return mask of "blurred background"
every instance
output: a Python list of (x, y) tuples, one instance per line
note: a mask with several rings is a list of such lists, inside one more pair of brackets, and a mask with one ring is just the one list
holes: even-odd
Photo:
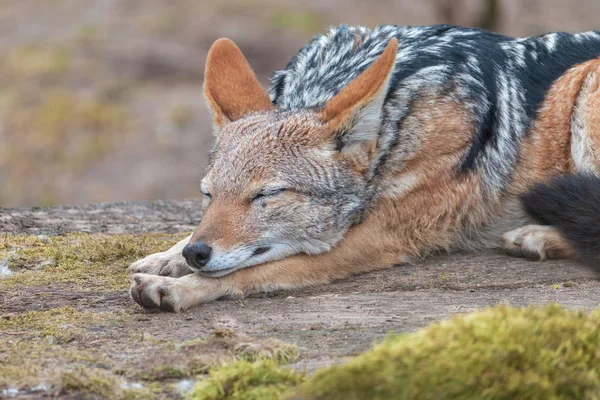
[(194, 197), (199, 195), (198, 186), (212, 141), (210, 123), (202, 95), (202, 79), (205, 56), (212, 42), (219, 37), (230, 37), (240, 46), (265, 87), (272, 71), (283, 68), (289, 59), (315, 34), (340, 23), (373, 26), (387, 23), (417, 25), (445, 23), (482, 27), (513, 36), (528, 36), (558, 30), (573, 32), (600, 29), (600, 0), (302, 0), (0, 0), (0, 206), (28, 206), (93, 202)]

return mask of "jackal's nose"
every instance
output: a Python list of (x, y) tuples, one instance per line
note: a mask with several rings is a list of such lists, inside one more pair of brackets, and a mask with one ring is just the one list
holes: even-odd
[(210, 259), (212, 248), (206, 244), (202, 242), (198, 241), (199, 242), (190, 243), (183, 248), (182, 254), (185, 259), (190, 266), (195, 268), (200, 269), (207, 264)]

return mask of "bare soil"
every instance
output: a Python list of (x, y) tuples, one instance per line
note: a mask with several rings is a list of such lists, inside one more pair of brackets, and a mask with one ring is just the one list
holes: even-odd
[[(230, 330), (258, 341), (273, 338), (299, 346), (300, 357), (292, 367), (312, 371), (363, 351), (388, 333), (412, 331), (435, 321), (501, 303), (516, 306), (539, 305), (557, 301), (568, 308), (588, 310), (600, 306), (600, 282), (597, 274), (572, 261), (536, 262), (513, 258), (499, 253), (433, 255), (419, 264), (399, 266), (389, 270), (368, 274), (314, 289), (255, 296), (239, 301), (227, 300), (210, 303), (181, 314), (161, 313), (148, 313), (134, 306), (126, 290), (101, 292), (90, 291), (67, 283), (45, 286), (24, 286), (3, 290), (0, 282), (0, 315), (17, 315), (24, 312), (71, 306), (81, 311), (121, 312), (130, 309), (132, 317), (121, 323), (98, 326), (94, 336), (106, 339), (105, 347), (126, 355), (128, 365), (147, 364), (148, 350), (140, 351), (131, 341), (132, 335), (142, 332), (160, 342), (180, 343), (190, 339), (205, 338), (215, 331)], [(130, 233), (186, 231), (192, 229), (200, 217), (197, 200), (123, 203), (35, 209), (0, 209), (0, 231), (15, 234), (52, 235), (78, 231), (93, 233)]]

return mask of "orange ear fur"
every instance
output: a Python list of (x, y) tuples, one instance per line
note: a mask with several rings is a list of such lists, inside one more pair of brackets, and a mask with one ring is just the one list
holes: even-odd
[(213, 115), (214, 124), (218, 127), (229, 121), (234, 121), (250, 113), (269, 110), (275, 108), (271, 101), (267, 92), (263, 89), (247, 61), (238, 47), (229, 39), (223, 38), (216, 41), (209, 50), (206, 63), (204, 85), (204, 94)]

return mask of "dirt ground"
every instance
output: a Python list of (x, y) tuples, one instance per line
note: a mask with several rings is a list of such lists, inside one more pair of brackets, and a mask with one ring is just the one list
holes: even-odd
[[(73, 370), (96, 371), (119, 383), (121, 392), (130, 384), (142, 399), (146, 394), (135, 390), (149, 390), (159, 398), (180, 397), (202, 371), (218, 361), (240, 356), (240, 348), (271, 354), (273, 346), (297, 345), (299, 357), (288, 357), (292, 367), (310, 372), (365, 350), (388, 333), (412, 331), (435, 321), (501, 303), (519, 306), (557, 302), (574, 309), (592, 309), (600, 304), (600, 282), (597, 275), (576, 263), (562, 261), (532, 262), (494, 253), (441, 255), (429, 258), (418, 264), (401, 266), (385, 271), (368, 274), (314, 289), (255, 296), (239, 301), (226, 300), (210, 303), (181, 314), (147, 313), (135, 305), (128, 295), (124, 266), (145, 251), (164, 248), (194, 226), (200, 215), (197, 201), (187, 200), (27, 209), (0, 209), (0, 231), (5, 233), (4, 255), (16, 251), (21, 262), (13, 275), (0, 279), (0, 351), (36, 350), (42, 367), (28, 366), (3, 372), (0, 355), (0, 395), (14, 394), (21, 398), (34, 398), (42, 394), (68, 399), (94, 389), (79, 374), (75, 385), (71, 382)], [(25, 251), (28, 247), (43, 249), (44, 257), (73, 261), (71, 273), (65, 280), (58, 267), (37, 270), (44, 260)], [(44, 248), (47, 244), (79, 230), (92, 235), (66, 240), (70, 250), (61, 250), (61, 257)], [(150, 240), (142, 239), (147, 232), (170, 232)], [(55, 359), (46, 353), (57, 346), (62, 355)], [(93, 256), (78, 256), (83, 251), (91, 251)], [(17, 392), (5, 392), (10, 388), (21, 389)], [(105, 285), (103, 278), (114, 283)], [(48, 373), (49, 368), (60, 374)], [(48, 386), (36, 387), (45, 382)]]

